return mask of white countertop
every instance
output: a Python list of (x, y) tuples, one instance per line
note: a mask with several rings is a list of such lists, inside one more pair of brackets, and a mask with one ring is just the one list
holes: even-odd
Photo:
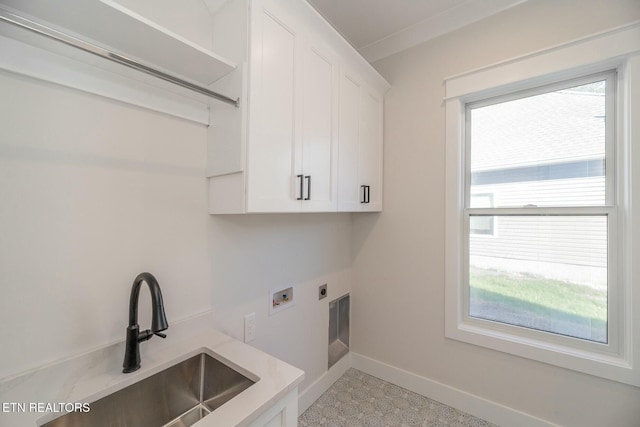
[(61, 414), (29, 412), (30, 403), (52, 403), (56, 402), (73, 403), (89, 403), (156, 373), (195, 354), (205, 352), (257, 382), (198, 422), (197, 427), (208, 427), (245, 426), (252, 422), (274, 403), (284, 397), (303, 380), (304, 372), (261, 351), (217, 331), (211, 327), (211, 316), (207, 314), (172, 326), (166, 331), (167, 339), (154, 338), (140, 344), (142, 365), (138, 371), (128, 374), (121, 374), (125, 343), (119, 343), (11, 378), (0, 381), (0, 405), (19, 403), (26, 404), (26, 412), (2, 411), (7, 409), (0, 406), (0, 426), (36, 426), (55, 418)]

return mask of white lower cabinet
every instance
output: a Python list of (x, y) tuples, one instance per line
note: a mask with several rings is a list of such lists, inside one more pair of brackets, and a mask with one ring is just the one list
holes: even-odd
[(297, 387), (291, 391), (282, 399), (277, 402), (259, 417), (248, 426), (250, 427), (293, 427), (297, 426), (298, 412), (298, 392)]
[[(230, 0), (225, 7), (242, 2), (247, 11), (248, 44), (244, 66), (234, 75), (213, 86), (217, 91), (242, 92), (241, 107), (235, 110), (225, 106), (211, 111), (208, 175), (210, 183), (210, 213), (326, 212), (381, 210), (381, 156), (382, 96), (373, 95), (388, 90), (388, 85), (306, 2), (297, 0)], [(343, 82), (346, 68), (354, 68), (368, 79), (356, 78), (356, 82), (367, 81), (380, 88), (376, 93), (360, 82), (357, 95)], [(339, 146), (344, 127), (349, 135), (355, 132), (356, 144), (352, 147)], [(354, 95), (358, 97), (353, 106), (351, 99)]]

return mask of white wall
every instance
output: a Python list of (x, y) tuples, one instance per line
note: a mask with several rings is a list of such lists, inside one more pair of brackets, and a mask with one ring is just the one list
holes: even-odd
[(488, 19), (373, 64), (393, 86), (385, 98), (385, 206), (382, 215), (354, 215), (354, 250), (352, 306), (352, 351), (427, 378), (553, 422), (565, 426), (637, 426), (640, 419), (640, 389), (535, 362), (444, 338), (444, 187), (445, 143), (444, 78), (459, 73), (614, 27), (640, 18), (640, 2), (633, 0), (600, 1), (596, 0), (532, 0)]
[[(2, 97), (0, 104), (0, 193), (2, 197), (0, 205), (0, 281), (2, 288), (0, 333), (3, 338), (0, 368), (2, 376), (118, 339), (126, 326), (128, 293), (136, 273), (147, 270), (156, 274), (165, 293), (169, 319), (208, 309), (212, 291), (207, 285), (211, 276), (207, 267), (207, 219), (197, 211), (199, 207), (205, 208), (202, 167), (205, 127), (71, 90), (3, 72), (0, 77)], [(187, 283), (192, 295), (180, 292), (181, 281)]]
[[(129, 292), (134, 276), (143, 271), (153, 272), (161, 284), (169, 323), (212, 309), (217, 315), (216, 327), (237, 338), (243, 338), (243, 315), (256, 311), (258, 339), (252, 344), (308, 372), (301, 390), (327, 369), (328, 299), (350, 290), (351, 220), (348, 214), (213, 217), (207, 214), (206, 161), (206, 127), (197, 124), (70, 89), (0, 71), (0, 338), (0, 378), (123, 339), (128, 319)], [(297, 306), (268, 317), (269, 288), (296, 285)], [(146, 286), (141, 293), (140, 326), (150, 327), (150, 303)], [(317, 286), (328, 282), (331, 297), (321, 302), (317, 301)]]
[[(213, 302), (220, 330), (242, 340), (243, 333), (243, 315), (250, 312), (257, 312), (257, 340), (251, 344), (306, 371), (305, 378), (298, 390), (303, 391), (328, 369), (328, 341), (329, 301), (351, 291), (351, 214), (284, 214), (216, 216), (211, 221), (210, 239), (212, 247), (211, 258), (214, 279)], [(268, 314), (268, 290), (285, 288), (295, 284), (294, 295), (296, 305), (270, 316)], [(319, 302), (317, 287), (324, 283), (328, 283), (328, 297)]]

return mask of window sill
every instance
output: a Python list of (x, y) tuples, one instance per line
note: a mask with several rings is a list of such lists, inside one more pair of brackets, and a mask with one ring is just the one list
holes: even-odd
[[(640, 387), (640, 374), (634, 371), (630, 360), (620, 355), (607, 354), (604, 345), (601, 352), (564, 345), (560, 341), (572, 341), (582, 344), (579, 339), (574, 339), (566, 337), (552, 336), (550, 340), (537, 339), (535, 335), (554, 335), (545, 332), (535, 331), (505, 325), (505, 329), (511, 328), (522, 329), (518, 334), (511, 333), (491, 327), (484, 327), (480, 324), (494, 322), (475, 319), (470, 319), (466, 322), (462, 321), (452, 328), (447, 324), (445, 335), (448, 338), (549, 364)], [(552, 342), (556, 337), (558, 342)]]

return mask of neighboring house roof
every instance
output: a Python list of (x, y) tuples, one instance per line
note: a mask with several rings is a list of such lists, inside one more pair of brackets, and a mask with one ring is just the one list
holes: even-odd
[(572, 90), (563, 90), (472, 109), (472, 126), (471, 135), (472, 141), (471, 166), (473, 171), (519, 167), (591, 159), (604, 159), (605, 151), (605, 94)]

